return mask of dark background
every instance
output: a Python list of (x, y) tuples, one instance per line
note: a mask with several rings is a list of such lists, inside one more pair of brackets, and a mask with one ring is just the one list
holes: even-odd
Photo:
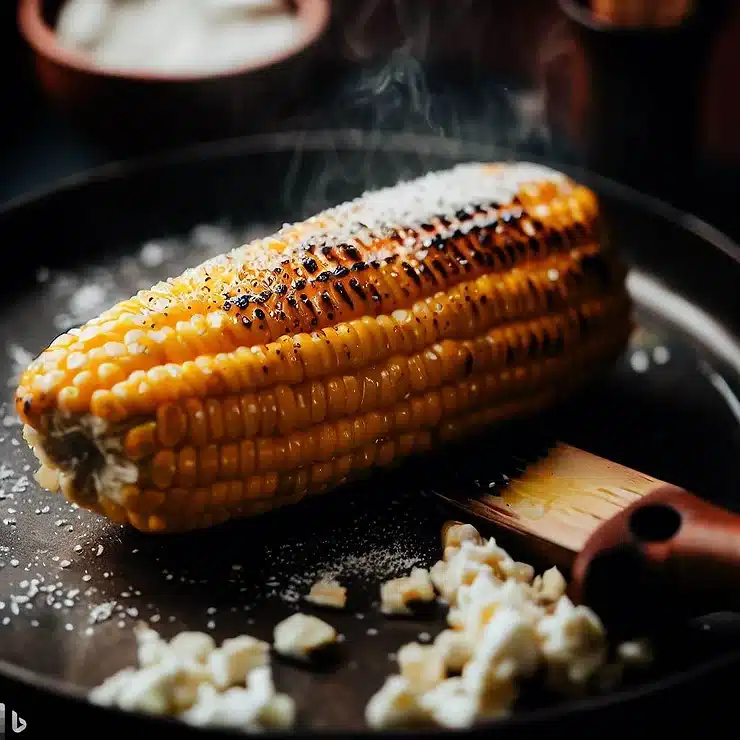
[[(488, 141), (493, 136), (520, 149), (582, 164), (660, 195), (740, 238), (740, 210), (734, 206), (740, 180), (740, 97), (737, 85), (740, 56), (740, 3), (705, 0), (701, 6), (725, 9), (713, 30), (697, 95), (682, 90), (683, 61), (665, 60), (660, 70), (658, 46), (653, 56), (621, 49), (604, 82), (590, 83), (600, 62), (568, 24), (557, 0), (434, 0), (334, 0), (331, 30), (320, 46), (324, 66), (316, 71), (316, 86), (323, 94), (307, 100), (302, 110), (274, 125), (279, 128), (356, 125), (375, 128), (410, 128), (445, 137), (465, 136)], [(33, 60), (16, 30), (16, 3), (7, 1), (0, 10), (0, 48), (6, 61), (2, 68), (3, 113), (0, 117), (0, 203), (116, 157), (91, 143), (49, 107), (36, 80)], [(522, 111), (511, 106), (508, 91), (545, 90), (548, 139), (543, 142), (536, 131), (520, 134)], [(681, 144), (668, 143), (659, 162), (650, 160), (657, 143), (665, 138), (662, 132), (689, 115), (696, 117), (697, 156), (690, 156)], [(368, 75), (388, 67), (395, 64), (395, 97), (361, 98), (356, 92)], [(421, 85), (433, 104), (426, 118), (412, 107), (411, 87)], [(600, 120), (608, 122), (609, 133), (589, 131), (589, 107), (606, 107)], [(651, 76), (648, 99), (629, 95), (634, 82)], [(657, 112), (672, 108), (662, 128), (648, 130)], [(642, 116), (635, 135), (625, 133), (636, 125), (635, 116)], [(597, 50), (610, 42), (599, 39)], [(689, 66), (696, 54), (688, 50)], [(602, 96), (595, 102), (594, 89)]]

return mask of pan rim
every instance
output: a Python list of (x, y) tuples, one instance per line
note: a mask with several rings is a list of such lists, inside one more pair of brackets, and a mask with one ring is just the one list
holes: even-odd
[[(86, 187), (105, 180), (121, 179), (150, 170), (159, 170), (204, 159), (227, 158), (268, 152), (340, 150), (376, 150), (446, 157), (520, 159), (543, 163), (558, 169), (618, 200), (650, 212), (687, 231), (722, 252), (740, 266), (740, 245), (725, 233), (693, 214), (685, 212), (658, 198), (588, 170), (550, 158), (521, 153), (495, 144), (404, 132), (384, 132), (359, 129), (315, 129), (254, 135), (198, 144), (153, 155), (112, 162), (65, 177), (50, 185), (34, 189), (0, 204), (0, 219), (18, 209), (30, 207), (61, 192)], [(481, 723), (467, 730), (451, 730), (436, 728), (424, 731), (423, 735), (442, 734), (453, 737), (469, 737), (492, 729), (501, 730), (523, 728), (621, 705), (625, 706), (698, 681), (712, 674), (740, 663), (740, 650), (735, 650), (689, 668), (639, 686), (520, 713), (504, 719)], [(0, 675), (16, 684), (49, 694), (69, 703), (90, 707), (85, 690), (66, 681), (39, 674), (0, 658)], [(163, 727), (176, 724), (183, 733), (193, 729), (173, 719), (139, 714), (138, 719)], [(365, 729), (360, 731), (335, 729), (321, 730), (321, 734), (369, 738), (384, 734)], [(311, 736), (317, 733), (309, 729), (302, 729), (296, 732), (274, 733), (277, 737)], [(107, 707), (110, 716), (137, 717), (137, 713)], [(209, 731), (210, 736), (234, 737), (234, 732), (214, 729)]]

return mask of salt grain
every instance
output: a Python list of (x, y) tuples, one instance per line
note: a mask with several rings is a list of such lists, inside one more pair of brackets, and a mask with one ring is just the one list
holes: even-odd
[(643, 350), (635, 350), (630, 357), (630, 364), (633, 370), (638, 373), (643, 373), (647, 371), (649, 367), (649, 359), (647, 353)]
[(69, 301), (68, 307), (71, 314), (76, 317), (86, 318), (97, 312), (103, 305), (106, 299), (106, 291), (100, 285), (94, 284), (85, 284), (78, 289), (72, 296)]
[(140, 251), (139, 256), (139, 260), (144, 267), (151, 268), (160, 266), (165, 261), (165, 250), (161, 245), (155, 242), (151, 242), (144, 245)]
[(667, 347), (660, 345), (654, 348), (652, 354), (653, 361), (658, 365), (663, 365), (667, 364), (670, 360), (670, 353)]
[(89, 619), (91, 623), (103, 622), (111, 617), (116, 606), (116, 602), (106, 602), (96, 606), (91, 609)]

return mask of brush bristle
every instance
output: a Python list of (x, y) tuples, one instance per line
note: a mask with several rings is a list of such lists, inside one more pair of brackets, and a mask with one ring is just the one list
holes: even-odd
[(662, 481), (562, 443), (557, 443), (550, 452), (528, 466), (496, 496), (481, 491), (479, 495), (451, 495), (445, 492), (433, 491), (442, 499), (468, 513), (520, 535), (554, 546), (565, 553), (566, 559), (572, 559), (583, 547), (587, 539), (599, 525), (660, 485)]

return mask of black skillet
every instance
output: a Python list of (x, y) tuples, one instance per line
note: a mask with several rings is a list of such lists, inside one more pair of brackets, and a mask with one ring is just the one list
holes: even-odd
[[(269, 639), (273, 624), (296, 608), (315, 575), (333, 567), (350, 587), (349, 610), (326, 616), (345, 637), (339, 661), (316, 673), (278, 662), (275, 683), (297, 699), (301, 731), (363, 732), (363, 706), (395, 666), (389, 654), (424, 632), (433, 637), (443, 626), (442, 614), (406, 621), (381, 619), (373, 607), (379, 581), (438, 558), (439, 526), (448, 514), (427, 492), (431, 487), (481, 486), (500, 473), (505, 461), (490, 457), (503, 438), (492, 436), (377, 476), (365, 483), (279, 513), (192, 535), (150, 538), (71, 509), (61, 498), (42, 492), (29, 476), (36, 468), (10, 415), (0, 428), (0, 563), (0, 702), (27, 721), (26, 737), (46, 736), (48, 725), (73, 731), (195, 732), (174, 723), (88, 707), (82, 698), (87, 689), (134, 660), (131, 626), (139, 619), (150, 620), (168, 636), (181, 629), (211, 630), (217, 639), (246, 632)], [(11, 204), (0, 213), (0, 243), (12, 269), (4, 275), (1, 340), (20, 361), (18, 346), (36, 354), (60, 331), (109, 303), (238, 241), (374, 187), (460, 161), (510, 158), (510, 154), (488, 146), (405, 135), (382, 136), (352, 132), (285, 134), (206, 146), (152, 162), (110, 166)], [(711, 227), (664, 204), (597, 177), (573, 171), (601, 195), (607, 229), (634, 266), (630, 281), (641, 329), (614, 374), (555, 412), (527, 424), (536, 436), (550, 434), (689, 489), (729, 507), (739, 508), (731, 493), (740, 473), (740, 290), (740, 249)], [(687, 721), (693, 707), (709, 707), (709, 696), (697, 699), (697, 688), (731, 673), (740, 663), (740, 633), (731, 617), (712, 617), (663, 633), (656, 669), (620, 691), (592, 699), (553, 703), (543, 696), (520, 708), (511, 719), (475, 731), (517, 734), (535, 728), (575, 729), (634, 720), (636, 715), (656, 710)], [(10, 355), (0, 355), (0, 376), (14, 372)], [(199, 224), (222, 225), (221, 229), (192, 229)], [(10, 402), (13, 387), (2, 392)]]

